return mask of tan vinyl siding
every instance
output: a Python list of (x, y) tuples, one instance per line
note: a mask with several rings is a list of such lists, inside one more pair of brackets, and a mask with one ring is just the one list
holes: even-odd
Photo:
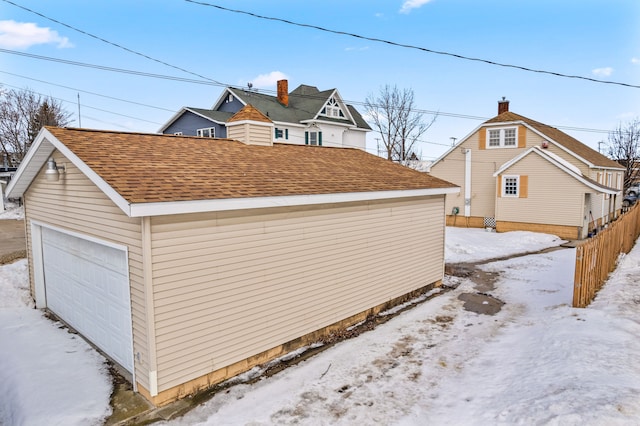
[[(514, 127), (506, 124), (504, 126), (482, 127), (449, 153), (446, 157), (432, 166), (431, 172), (433, 176), (447, 180), (461, 187), (459, 194), (449, 194), (446, 198), (445, 212), (450, 215), (453, 207), (460, 207), (460, 216), (464, 214), (465, 175), (464, 156), (461, 149), (472, 149), (471, 215), (473, 217), (496, 217), (496, 200), (499, 190), (496, 184), (497, 180), (492, 174), (504, 164), (533, 146), (542, 146), (544, 139), (539, 135), (522, 125), (518, 126), (518, 148), (486, 148), (486, 128)], [(588, 177), (592, 172), (588, 166), (550, 142), (547, 149), (576, 166)], [(534, 172), (528, 173), (530, 179), (534, 179)], [(622, 202), (616, 200), (617, 205)]]
[[(497, 188), (493, 173), (506, 162), (525, 151), (525, 148), (493, 148), (477, 149), (481, 144), (480, 139), (486, 138), (487, 128), (481, 128), (448, 154), (445, 158), (434, 165), (431, 169), (431, 175), (449, 181), (461, 187), (459, 194), (447, 194), (446, 199), (445, 211), (450, 215), (453, 207), (459, 207), (460, 211), (459, 216), (464, 216), (465, 180), (465, 156), (461, 149), (471, 149), (472, 162), (471, 195), (471, 201), (470, 216), (477, 217), (494, 217)], [(522, 127), (517, 131), (522, 132)], [(527, 132), (528, 137), (532, 132)]]
[[(432, 175), (445, 180), (459, 186), (461, 190), (455, 194), (447, 194), (445, 201), (445, 210), (446, 214), (451, 214), (453, 208), (458, 207), (459, 211), (459, 215), (464, 215), (465, 181), (464, 177), (465, 171), (465, 155), (462, 153), (463, 145), (452, 150), (446, 158), (433, 165), (430, 171)], [(474, 145), (478, 144), (477, 134), (472, 137), (473, 141), (468, 140), (464, 144)]]
[(272, 126), (259, 125), (247, 123), (238, 125), (228, 126), (227, 129), (227, 138), (238, 140), (248, 144), (261, 145), (272, 145), (273, 142), (272, 133), (274, 131)]
[[(144, 302), (144, 290), (142, 282), (141, 243), (140, 218), (128, 218), (118, 207), (83, 174), (57, 151), (53, 156), (59, 165), (65, 163), (66, 173), (62, 175), (59, 182), (46, 182), (43, 169), (25, 194), (25, 215), (28, 233), (28, 255), (32, 260), (31, 245), (31, 221), (35, 220), (61, 228), (115, 243), (128, 246), (134, 345), (134, 353), (140, 353), (140, 361), (136, 361), (136, 380), (148, 387), (148, 371), (147, 367), (148, 351)], [(30, 279), (33, 292), (33, 278)], [(32, 278), (34, 271), (29, 271)]]
[(552, 153), (557, 155), (566, 161), (573, 165), (577, 167), (584, 176), (590, 176), (591, 170), (588, 165), (583, 162), (579, 160), (573, 155), (568, 153), (563, 149), (559, 147), (552, 143), (549, 143), (547, 150)]
[(234, 212), (158, 217), (152, 218), (154, 291), (158, 364), (158, 388), (160, 392), (217, 369), (264, 351), (441, 279), (443, 274), (444, 234), (443, 196), (407, 201), (356, 203), (345, 206), (332, 205), (243, 212), (239, 217)]
[(518, 222), (548, 224), (572, 226), (583, 226), (583, 217), (584, 195), (591, 190), (586, 186), (537, 155), (532, 154), (523, 159), (505, 171), (504, 175), (518, 175), (527, 176), (527, 198), (504, 197), (498, 198), (497, 205), (496, 220), (511, 222)]

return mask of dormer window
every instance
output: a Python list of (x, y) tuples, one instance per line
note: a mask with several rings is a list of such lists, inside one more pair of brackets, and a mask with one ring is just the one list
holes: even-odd
[(324, 108), (321, 110), (321, 114), (328, 117), (339, 118), (345, 118), (345, 116), (341, 109), (337, 100), (332, 96), (328, 101)]
[(510, 127), (512, 128), (491, 129), (487, 129), (487, 148), (513, 147), (513, 148), (517, 147), (517, 127)]
[(197, 129), (197, 137), (214, 138), (215, 136), (215, 130), (214, 126), (209, 128), (205, 128)]

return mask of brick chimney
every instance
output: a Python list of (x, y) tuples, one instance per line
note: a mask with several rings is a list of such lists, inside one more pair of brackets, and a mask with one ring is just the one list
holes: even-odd
[(505, 96), (504, 98), (503, 96), (501, 101), (500, 99), (498, 102), (498, 115), (502, 114), (502, 113), (510, 111), (509, 110), (509, 100), (506, 100)]
[(280, 103), (286, 107), (288, 106), (289, 99), (288, 94), (288, 80), (280, 80), (278, 81), (277, 82), (277, 98)]

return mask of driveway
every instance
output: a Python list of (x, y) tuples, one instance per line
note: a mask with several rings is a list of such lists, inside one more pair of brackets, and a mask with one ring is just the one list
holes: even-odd
[(0, 264), (8, 263), (18, 258), (26, 257), (26, 244), (24, 220), (7, 219), (3, 220), (0, 220)]

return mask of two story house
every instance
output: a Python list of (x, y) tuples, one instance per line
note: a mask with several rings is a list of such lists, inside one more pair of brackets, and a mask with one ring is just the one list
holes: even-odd
[(250, 105), (259, 111), (273, 122), (273, 142), (284, 143), (357, 148), (364, 150), (366, 146), (366, 133), (371, 129), (358, 111), (352, 106), (344, 103), (337, 89), (321, 91), (312, 86), (301, 85), (289, 93), (287, 80), (279, 80), (277, 84), (277, 95), (273, 96), (250, 89), (226, 88), (211, 109), (184, 107), (162, 126), (158, 133), (192, 136), (227, 138), (227, 121), (245, 106)]
[(503, 98), (498, 104), (498, 115), (482, 124), (434, 162), (430, 168), (430, 174), (459, 185), (461, 189), (460, 194), (449, 194), (446, 198), (447, 224), (451, 226), (490, 227), (498, 231), (525, 230), (555, 234), (564, 239), (582, 239), (595, 232), (617, 217), (621, 209), (624, 168), (615, 162), (558, 129), (509, 111), (509, 102)]

